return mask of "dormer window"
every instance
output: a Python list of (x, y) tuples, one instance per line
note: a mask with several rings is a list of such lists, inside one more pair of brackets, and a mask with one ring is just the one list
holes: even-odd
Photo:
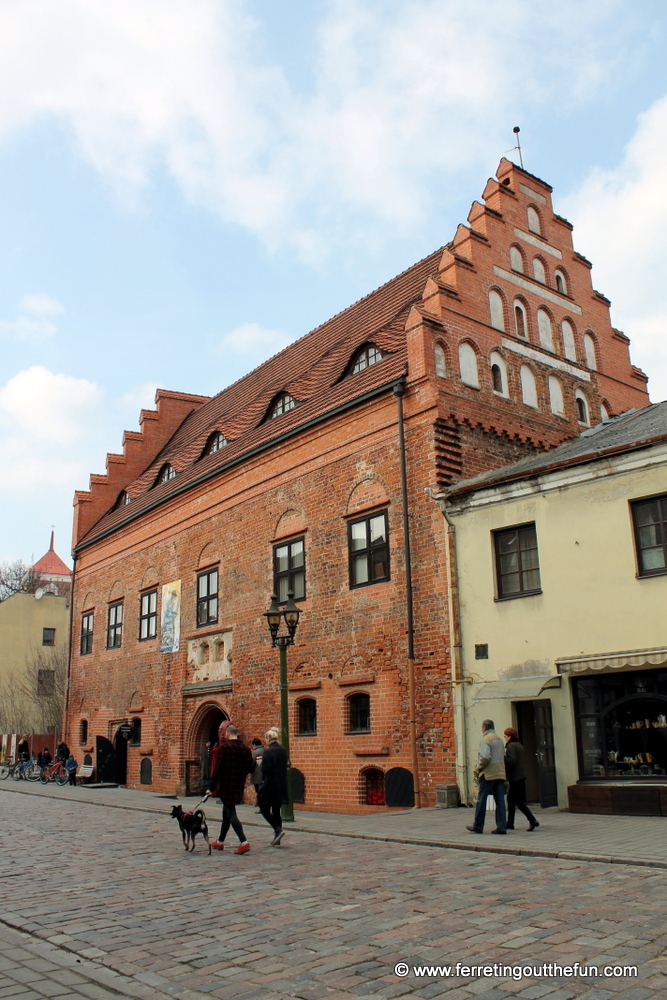
[(283, 392), (275, 400), (270, 411), (269, 419), (274, 419), (287, 412), (295, 408), (296, 403), (293, 397), (288, 392)]
[(161, 485), (176, 477), (177, 473), (173, 466), (168, 463), (161, 468), (156, 481), (156, 485)]
[(227, 440), (221, 432), (217, 431), (209, 436), (202, 457), (205, 457), (218, 451), (227, 445)]
[(125, 491), (121, 491), (114, 505), (114, 510), (122, 508), (127, 505), (131, 502), (131, 498), (129, 494)]
[(371, 343), (364, 346), (354, 357), (350, 374), (356, 374), (374, 365), (383, 359), (384, 355), (381, 352), (375, 345)]

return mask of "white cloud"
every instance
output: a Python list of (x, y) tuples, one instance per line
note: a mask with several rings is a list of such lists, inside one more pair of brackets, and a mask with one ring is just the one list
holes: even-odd
[(149, 381), (131, 388), (120, 397), (117, 402), (118, 408), (121, 413), (131, 415), (136, 422), (139, 414), (142, 409), (155, 409), (155, 397), (158, 387), (158, 383)]
[(241, 358), (252, 364), (261, 362), (285, 348), (294, 338), (282, 332), (265, 328), (254, 322), (247, 322), (238, 326), (223, 337), (217, 345), (217, 352), (223, 355), (234, 354), (236, 363), (236, 359)]
[(63, 313), (64, 309), (61, 303), (56, 299), (43, 293), (24, 295), (16, 306), (17, 317), (13, 320), (0, 321), (0, 332), (13, 334), (19, 339), (39, 339), (53, 336), (58, 329), (52, 319)]
[(39, 442), (51, 442), (61, 445), (71, 445), (94, 432), (95, 423), (99, 420), (103, 391), (99, 386), (85, 379), (54, 373), (43, 366), (33, 366), (16, 374), (0, 390), (0, 418), (13, 429), (26, 432)]
[(254, 232), (274, 248), (287, 241), (309, 260), (329, 251), (339, 229), (351, 234), (341, 208), (354, 207), (358, 240), (370, 238), (365, 213), (393, 228), (428, 212), (428, 181), (495, 161), (508, 144), (512, 109), (557, 100), (560, 108), (595, 94), (613, 68), (608, 49), (619, 44), (616, 17), (620, 0), (564, 0), (555, 7), (550, 0), (477, 0), (464, 6), (453, 0), (329, 0), (311, 50), (312, 88), (300, 91), (280, 66), (264, 58), (260, 27), (243, 0), (119, 0), (106, 4), (77, 0), (26, 0), (0, 7), (0, 132), (49, 116), (61, 119), (72, 133), (81, 155), (128, 198), (148, 182), (153, 167), (164, 162), (189, 199)]
[(667, 398), (667, 285), (665, 278), (667, 267), (667, 247), (664, 239), (667, 226), (667, 203), (664, 192), (667, 173), (667, 95), (657, 102), (639, 118), (637, 130), (626, 148), (623, 160), (614, 170), (594, 170), (576, 193), (566, 199), (565, 208), (575, 226), (576, 247), (594, 262), (594, 285), (612, 299), (612, 322), (631, 336), (631, 357), (650, 377), (649, 389), (655, 402)]

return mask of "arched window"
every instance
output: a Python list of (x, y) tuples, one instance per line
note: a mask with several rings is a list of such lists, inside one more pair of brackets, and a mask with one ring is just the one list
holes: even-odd
[(85, 719), (81, 719), (79, 725), (79, 743), (84, 746), (88, 740), (88, 721)]
[(376, 364), (383, 359), (384, 355), (381, 352), (375, 345), (371, 343), (364, 346), (355, 356), (352, 362), (351, 374), (356, 374)]
[(586, 397), (581, 390), (577, 389), (575, 392), (575, 398), (577, 411), (577, 415), (579, 423), (589, 426), (590, 424), (588, 404)]
[(462, 343), (459, 347), (459, 356), (460, 376), (462, 381), (469, 386), (479, 387), (477, 361), (477, 357), (475, 351), (469, 343)]
[(158, 474), (156, 481), (156, 486), (167, 482), (176, 477), (177, 473), (173, 466), (168, 463), (163, 465)]
[(541, 235), (541, 226), (539, 214), (533, 206), (529, 206), (527, 210), (527, 219), (529, 231), (538, 235)]
[(560, 380), (554, 376), (549, 376), (548, 383), (551, 412), (560, 416), (564, 416), (564, 403), (562, 387)]
[(504, 396), (508, 396), (508, 388), (506, 364), (502, 356), (497, 352), (492, 352), (489, 359), (491, 368), (492, 386), (494, 392)]
[(129, 494), (124, 490), (119, 494), (114, 506), (114, 510), (119, 509), (131, 503), (131, 498)]
[(551, 318), (548, 312), (542, 308), (537, 309), (538, 329), (540, 344), (546, 349), (553, 352), (554, 348), (553, 343), (553, 335)]
[(574, 334), (574, 330), (571, 323), (567, 320), (563, 320), (561, 326), (564, 354), (568, 360), (577, 361), (577, 357)]
[(560, 270), (556, 270), (554, 274), (556, 286), (558, 292), (564, 295), (568, 294), (567, 284), (566, 279), (564, 273)]
[(538, 258), (534, 258), (533, 263), (533, 273), (536, 280), (546, 285), (546, 275), (544, 265), (542, 261)]
[(514, 301), (514, 312), (516, 335), (524, 339), (528, 339), (528, 329), (526, 312), (523, 304), (516, 300)]
[(537, 391), (535, 377), (530, 367), (526, 365), (522, 365), (520, 371), (520, 376), (522, 392), (522, 399), (525, 404), (538, 409)]
[(583, 339), (586, 362), (586, 366), (590, 369), (597, 370), (597, 363), (595, 342), (593, 338), (589, 333), (585, 333)]
[(362, 796), (364, 804), (369, 805), (385, 805), (385, 792), (384, 775), (383, 771), (378, 768), (368, 768), (362, 774)]
[(205, 457), (218, 451), (227, 445), (227, 440), (223, 434), (219, 431), (214, 431), (209, 437), (205, 446), (202, 457)]
[(287, 392), (283, 392), (275, 400), (270, 410), (269, 419), (274, 419), (285, 413), (290, 411), (295, 408), (296, 403), (292, 396)]
[(510, 250), (510, 262), (512, 270), (523, 274), (524, 269), (523, 256), (517, 247), (511, 245)]
[(131, 740), (131, 744), (136, 745), (141, 745), (141, 734), (142, 722), (141, 718), (133, 718), (131, 722), (133, 729)]
[(492, 289), (489, 293), (489, 297), (490, 318), (491, 326), (498, 330), (505, 331), (504, 309), (502, 296), (497, 291)]
[(435, 370), (437, 376), (444, 378), (446, 377), (446, 357), (444, 349), (440, 343), (436, 343), (434, 348)]
[(141, 759), (139, 783), (143, 785), (152, 785), (152, 762), (150, 757), (146, 756)]
[(311, 698), (302, 698), (297, 703), (297, 733), (303, 735), (316, 734), (317, 728), (317, 707), (316, 700)]
[(363, 693), (357, 693), (348, 697), (347, 702), (347, 732), (366, 732), (370, 731), (370, 695)]

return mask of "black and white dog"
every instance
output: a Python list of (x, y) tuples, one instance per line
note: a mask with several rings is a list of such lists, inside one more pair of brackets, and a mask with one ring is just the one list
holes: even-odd
[(182, 835), (185, 850), (192, 852), (195, 846), (195, 838), (197, 834), (202, 834), (208, 846), (208, 853), (211, 854), (211, 847), (208, 834), (208, 829), (205, 815), (202, 809), (197, 808), (193, 811), (187, 812), (183, 812), (183, 808), (180, 804), (172, 807), (171, 818), (177, 818)]

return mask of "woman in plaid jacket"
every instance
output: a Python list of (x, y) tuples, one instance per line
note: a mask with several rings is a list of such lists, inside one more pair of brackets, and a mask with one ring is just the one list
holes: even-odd
[(246, 854), (250, 849), (241, 824), (236, 813), (236, 805), (242, 802), (247, 775), (253, 772), (255, 765), (250, 749), (238, 739), (238, 731), (235, 726), (229, 725), (226, 730), (226, 740), (219, 747), (213, 763), (209, 790), (211, 794), (220, 798), (223, 804), (221, 829), (219, 839), (211, 844), (212, 848), (222, 852), (230, 824), (239, 839), (239, 845), (234, 854)]

